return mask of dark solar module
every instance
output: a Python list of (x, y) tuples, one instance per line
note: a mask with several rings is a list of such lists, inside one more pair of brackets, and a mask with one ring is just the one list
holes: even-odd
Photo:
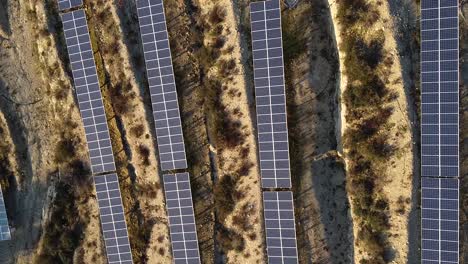
[(117, 174), (113, 173), (105, 175), (94, 176), (94, 180), (99, 208), (101, 223), (108, 261), (108, 263), (132, 264), (133, 263), (130, 246), (127, 227), (125, 219), (124, 211)]
[(166, 204), (169, 220), (169, 224), (172, 247), (174, 262), (176, 264), (200, 264), (200, 258), (196, 228), (190, 183), (189, 177), (189, 173), (179, 173), (175, 174), (163, 175), (164, 188), (166, 199)]
[(279, 192), (263, 192), (264, 213), (267, 248), (268, 263), (271, 264), (298, 264), (298, 258), (294, 214), (293, 197), (292, 192), (286, 191)]
[(77, 7), (83, 5), (83, 1), (81, 0), (58, 0), (58, 6), (60, 11), (61, 11), (72, 8)]
[(278, 0), (251, 3), (251, 26), (253, 57), (256, 104), (257, 124), (259, 148), (260, 168), (263, 188), (291, 188), (290, 167), (289, 156), (285, 88), (282, 42), (281, 27), (281, 12)]
[(163, 4), (162, 0), (136, 0), (137, 9), (146, 67), (154, 119), (161, 166), (163, 171), (187, 168), (185, 149), (176, 88), (174, 75)]
[(78, 102), (87, 141), (91, 163), (92, 174), (114, 171), (115, 167), (114, 159), (104, 107), (92, 50), (85, 12), (82, 9), (68, 13), (62, 14), (63, 29), (70, 61)]

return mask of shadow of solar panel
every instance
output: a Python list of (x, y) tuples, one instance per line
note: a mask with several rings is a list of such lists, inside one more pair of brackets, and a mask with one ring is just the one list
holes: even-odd
[(458, 46), (459, 39), (458, 28), (458, 2), (451, 0), (444, 1), (422, 0), (421, 5), (421, 134), (421, 147), (422, 177), (459, 177), (459, 123), (458, 119), (459, 101), (458, 81), (459, 77)]
[(421, 241), (422, 263), (458, 263), (459, 233), (459, 183), (458, 179), (442, 178), (422, 178), (421, 187), (422, 213), (422, 219), (421, 223), (422, 233)]
[(188, 173), (180, 173), (176, 174), (171, 174), (163, 175), (164, 188), (166, 197), (166, 205), (168, 214), (173, 256), (175, 264), (195, 264), (200, 263), (200, 259), (194, 212), (191, 193), (189, 175)]
[(253, 54), (254, 76), (259, 151), (261, 178), (262, 176), (262, 187), (267, 188), (287, 188), (291, 187), (287, 123), (283, 57), (281, 29), (281, 12), (278, 0), (273, 0), (262, 2), (255, 2), (250, 5), (252, 44)]
[(62, 14), (63, 29), (69, 55), (74, 82), (81, 115), (84, 126), (89, 152), (91, 163), (91, 167), (93, 174), (112, 171), (115, 171), (115, 166), (113, 154), (105, 112), (96, 69), (87, 25), (85, 12), (82, 9), (68, 13)]
[(298, 258), (294, 214), (293, 197), (292, 192), (286, 191), (280, 192), (264, 192), (263, 195), (264, 213), (266, 234), (268, 262), (270, 264), (294, 264), (298, 263)]
[(163, 171), (187, 168), (187, 164), (177, 94), (167, 30), (163, 4), (162, 0), (136, 0), (137, 9), (145, 61), (150, 92), (158, 146), (161, 165)]
[(0, 241), (10, 240), (11, 238), (10, 230), (7, 216), (6, 209), (4, 201), (3, 193), (0, 185)]
[(94, 176), (94, 180), (99, 208), (102, 230), (106, 248), (108, 263), (112, 263), (129, 264), (133, 263), (127, 228), (125, 220), (124, 212), (117, 174), (113, 173), (111, 174)]
[(83, 5), (83, 1), (81, 0), (58, 0), (58, 5), (59, 11), (61, 11), (72, 8), (77, 7)]

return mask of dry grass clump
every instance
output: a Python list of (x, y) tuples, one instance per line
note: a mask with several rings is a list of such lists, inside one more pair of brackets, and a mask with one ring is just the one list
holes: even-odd
[(148, 146), (140, 144), (138, 147), (138, 153), (140, 156), (143, 162), (143, 165), (148, 166), (152, 163), (150, 162), (149, 158), (150, 154), (150, 150)]

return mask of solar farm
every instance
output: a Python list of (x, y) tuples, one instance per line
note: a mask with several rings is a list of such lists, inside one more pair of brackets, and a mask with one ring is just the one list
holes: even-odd
[(423, 264), (442, 263), (458, 263), (459, 257), (459, 165), (459, 79), (458, 66), (459, 68), (458, 4), (456, 0), (443, 1), (423, 0), (421, 4), (421, 177), (422, 214), (421, 227), (421, 259)]
[[(373, 1), (334, 2), (332, 8), (316, 1), (286, 0), (165, 0), (100, 1), (82, 0), (58, 0), (27, 6), (24, 21), (36, 41), (22, 45), (26, 33), (18, 34), (15, 15), (23, 4), (1, 4), (7, 11), (0, 10), (0, 59), (17, 56), (24, 82), (34, 93), (12, 88), (12, 82), (2, 82), (10, 72), (0, 61), (0, 104), (0, 132), (0, 174), (0, 262), (13, 259), (21, 263), (38, 258), (37, 263), (105, 262), (111, 264), (154, 263), (194, 264), (209, 263), (257, 263), (280, 264), (317, 263), (394, 263), (451, 264), (466, 262), (466, 207), (463, 145), (466, 96), (461, 87), (465, 87), (464, 37), (464, 4), (456, 0), (421, 0), (417, 11)], [(38, 61), (31, 67), (40, 78), (36, 80), (24, 62), (34, 57)], [(37, 248), (20, 236), (37, 241)], [(23, 255), (23, 243), (31, 253)], [(14, 187), (19, 194), (10, 196)]]

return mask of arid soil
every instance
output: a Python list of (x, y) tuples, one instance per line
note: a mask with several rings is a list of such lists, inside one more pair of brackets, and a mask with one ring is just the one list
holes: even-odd
[(339, 76), (338, 71), (339, 63), (331, 17), (325, 1), (301, 2), (295, 9), (283, 13), (283, 39), (285, 54), (288, 103), (291, 156), (293, 167), (296, 214), (299, 240), (300, 257), (301, 263), (349, 263), (353, 262), (352, 233), (352, 224), (346, 187), (345, 168), (339, 149), (340, 130), (336, 125), (339, 119), (338, 101), (339, 97)]
[[(0, 0), (0, 182), (4, 194), (13, 237), (12, 241), (0, 243), (0, 263), (107, 263), (92, 179), (90, 174), (84, 133), (76, 101), (56, 0)], [(254, 95), (248, 0), (165, 0), (165, 7), (186, 146), (202, 263), (266, 264), (266, 250), (258, 163)], [(344, 59), (342, 29), (337, 18), (337, 8), (341, 1), (323, 0), (302, 0), (293, 10), (283, 6), (282, 19), (290, 148), (300, 263), (359, 263), (366, 255), (366, 249), (356, 241), (359, 223), (351, 205), (353, 198), (349, 191), (348, 149), (343, 148), (343, 133), (352, 126), (345, 118), (348, 112), (342, 99), (347, 83), (347, 70), (343, 65)], [(135, 263), (172, 263), (172, 256), (153, 119), (134, 1), (114, 0), (84, 0), (111, 134)], [(380, 16), (368, 37), (381, 31), (386, 39), (384, 49), (393, 62), (387, 74), (390, 89), (395, 93), (395, 99), (387, 105), (394, 109), (388, 127), (391, 142), (399, 151), (385, 163), (388, 169), (381, 177), (381, 190), (388, 202), (389, 225), (388, 238), (391, 249), (385, 253), (390, 263), (406, 264), (419, 262), (419, 208), (418, 71), (418, 4), (411, 0), (372, 1), (378, 8)], [(467, 5), (463, 2), (460, 21), (462, 65), (461, 123), (468, 118), (466, 112), (466, 51)], [(467, 173), (465, 126), (461, 125), (462, 176)], [(467, 230), (461, 232), (461, 263), (467, 258)], [(468, 197), (462, 196), (461, 224), (466, 227)], [(467, 177), (462, 177), (461, 186), (468, 186)]]

